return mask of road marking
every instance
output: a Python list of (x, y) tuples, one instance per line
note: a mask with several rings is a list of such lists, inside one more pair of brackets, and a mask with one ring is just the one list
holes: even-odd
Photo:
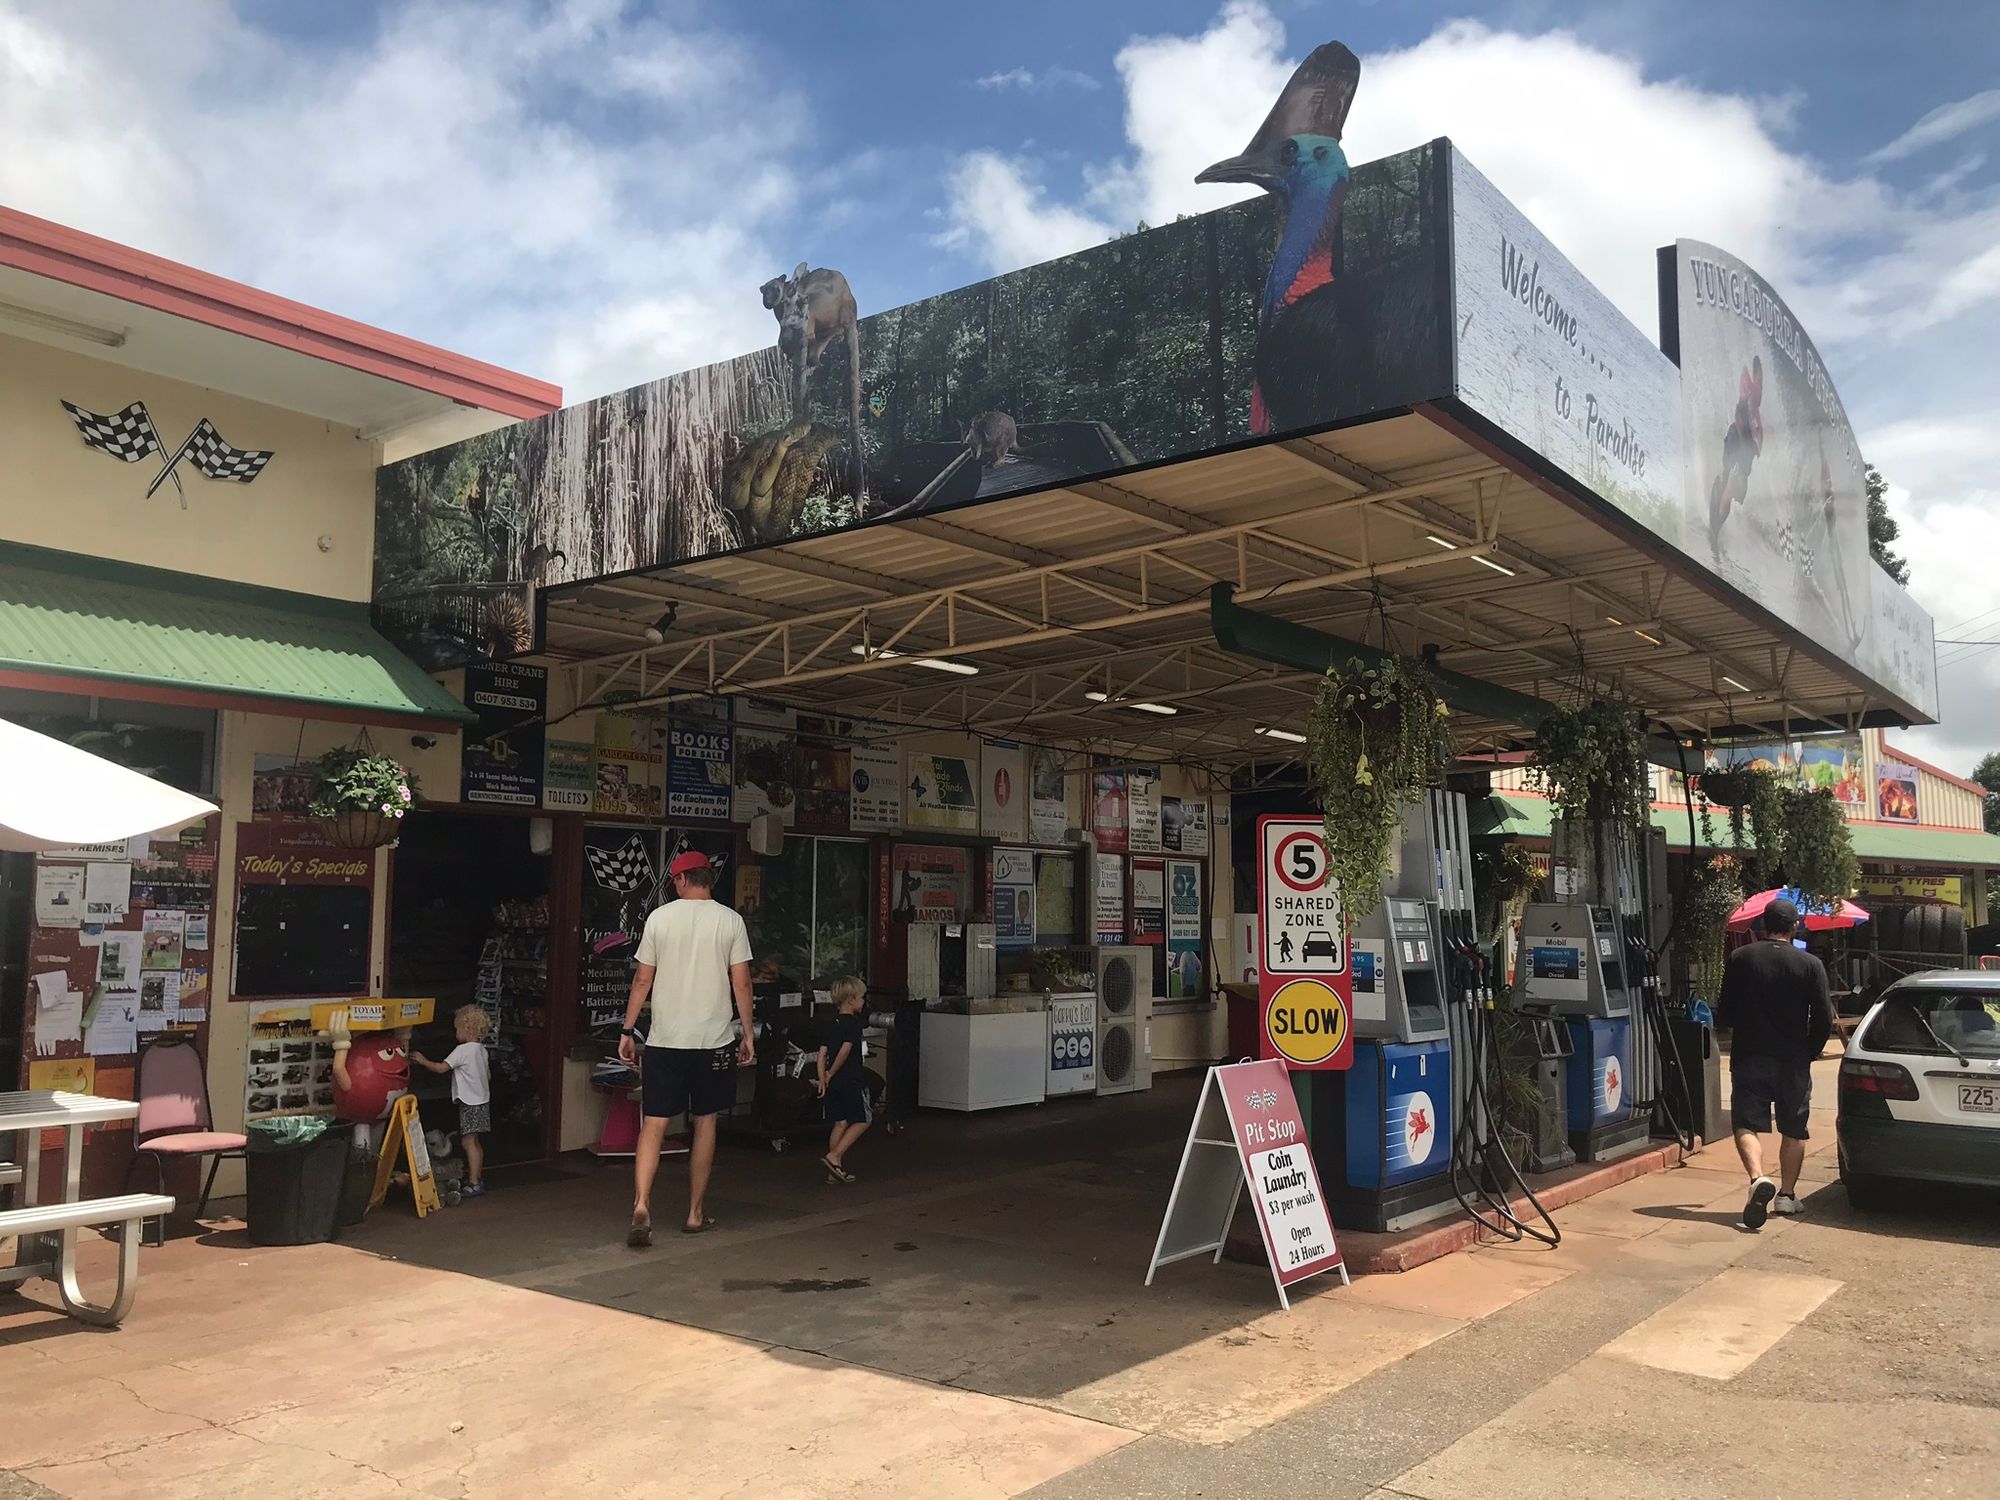
[(1719, 1380), (1730, 1380), (1749, 1367), (1842, 1286), (1842, 1282), (1820, 1277), (1730, 1268), (1693, 1289), (1603, 1347), (1601, 1353), (1645, 1366)]

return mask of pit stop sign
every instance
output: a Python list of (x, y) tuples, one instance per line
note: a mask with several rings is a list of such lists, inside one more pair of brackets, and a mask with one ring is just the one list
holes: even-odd
[(1345, 913), (1332, 878), (1321, 819), (1267, 815), (1259, 819), (1259, 966), (1262, 1057), (1279, 1059), (1292, 1069), (1345, 1069), (1352, 1065), (1351, 980)]

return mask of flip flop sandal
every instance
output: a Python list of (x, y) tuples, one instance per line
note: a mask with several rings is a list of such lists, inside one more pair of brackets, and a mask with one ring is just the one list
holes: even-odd
[(713, 1217), (705, 1216), (699, 1225), (683, 1224), (682, 1233), (691, 1235), (704, 1233), (716, 1227), (717, 1222)]
[(848, 1172), (842, 1167), (834, 1163), (828, 1158), (822, 1157), (819, 1162), (828, 1174), (828, 1181), (832, 1183), (846, 1184), (855, 1181), (854, 1175)]
[(652, 1228), (650, 1220), (642, 1220), (635, 1218), (629, 1227), (626, 1243), (629, 1248), (639, 1249), (650, 1248), (652, 1244)]

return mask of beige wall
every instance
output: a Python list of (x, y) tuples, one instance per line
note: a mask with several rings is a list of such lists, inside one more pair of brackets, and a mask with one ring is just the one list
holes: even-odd
[[(233, 1001), (233, 974), (236, 898), (236, 825), (251, 818), (253, 773), (258, 754), (310, 760), (328, 750), (355, 743), (359, 731), (351, 725), (234, 711), (219, 715), (219, 771), (216, 800), (223, 810), (212, 931), (214, 971), (208, 1046), (209, 1085), (217, 1130), (241, 1130), (250, 1006)], [(413, 746), (409, 732), (376, 728), (368, 732), (377, 748), (400, 759), (416, 773), (427, 797), (454, 802), (458, 796), (459, 736), (435, 734), (436, 744), (426, 751)], [(371, 940), (370, 993), (381, 996), (386, 968), (389, 850), (375, 850), (376, 870)], [(217, 1181), (217, 1193), (226, 1196), (241, 1192), (241, 1163), (225, 1162)]]
[[(350, 429), (26, 340), (0, 338), (0, 538), (61, 550), (349, 600), (368, 599), (372, 566), (373, 501), (377, 446)], [(58, 397), (105, 416), (143, 400), (171, 453), (204, 416), (238, 448), (273, 450), (275, 457), (253, 484), (210, 481), (184, 460), (177, 471), (188, 496), (185, 511), (170, 481), (148, 498), (144, 494), (166, 456), (126, 464), (85, 445)]]

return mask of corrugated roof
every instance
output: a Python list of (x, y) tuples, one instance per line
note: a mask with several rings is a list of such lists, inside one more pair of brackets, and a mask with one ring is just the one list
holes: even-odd
[(366, 606), (0, 542), (0, 669), (320, 706), (331, 714), (401, 715), (416, 719), (468, 721), (472, 716), (450, 693), (371, 628)]
[[(2000, 867), (2000, 837), (1976, 831), (1857, 823), (1850, 825), (1857, 856), (1866, 859), (1973, 867)], [(1551, 836), (1551, 805), (1541, 797), (1494, 792), (1471, 807), (1471, 830), (1474, 834), (1546, 839)], [(1666, 830), (1670, 848), (1688, 849), (1688, 815), (1681, 809), (1653, 809), (1653, 824)], [(1726, 811), (1716, 810), (1709, 818), (1713, 839), (1703, 841), (1704, 847), (1731, 848), (1732, 840)], [(1695, 838), (1702, 841), (1700, 819), (1697, 813)], [(1752, 847), (1746, 832), (1745, 848)]]

